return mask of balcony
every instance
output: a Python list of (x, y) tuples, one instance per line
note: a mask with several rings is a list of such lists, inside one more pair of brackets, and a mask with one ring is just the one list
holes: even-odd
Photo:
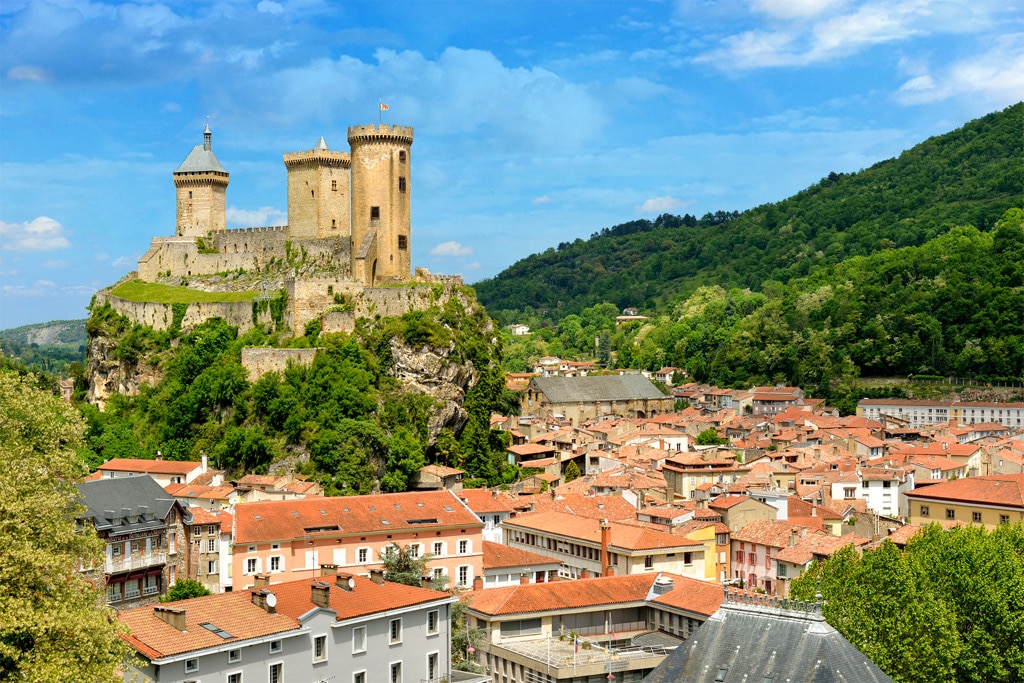
[(134, 555), (126, 558), (124, 557), (109, 559), (106, 560), (104, 570), (106, 574), (110, 574), (127, 571), (143, 569), (150, 567), (164, 565), (167, 563), (167, 552), (154, 552), (154, 553)]

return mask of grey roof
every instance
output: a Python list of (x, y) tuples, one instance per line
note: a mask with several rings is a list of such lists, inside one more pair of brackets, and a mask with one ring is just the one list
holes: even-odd
[(718, 611), (644, 679), (644, 683), (712, 683), (717, 680), (726, 683), (834, 683), (893, 683), (891, 679), (823, 619), (819, 606), (795, 603), (759, 596), (728, 595)]
[(569, 403), (599, 401), (649, 399), (672, 399), (659, 391), (651, 381), (641, 375), (622, 375), (618, 376), (555, 377), (538, 377), (533, 379), (534, 386), (552, 403)]
[(318, 143), (314, 146), (313, 150), (324, 151), (329, 151), (329, 147), (326, 142), (324, 137), (320, 136)]
[(174, 173), (190, 173), (215, 172), (227, 174), (227, 170), (222, 166), (212, 151), (212, 138), (209, 126), (207, 124), (204, 134), (204, 144), (196, 145)]
[(171, 508), (176, 505), (185, 511), (151, 476), (143, 475), (107, 478), (77, 484), (80, 499), (88, 508), (83, 518), (92, 520), (98, 531), (107, 531), (112, 536), (166, 527), (166, 521)]

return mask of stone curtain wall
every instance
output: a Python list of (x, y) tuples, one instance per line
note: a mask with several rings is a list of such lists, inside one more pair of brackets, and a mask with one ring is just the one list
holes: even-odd
[(283, 373), (287, 367), (289, 361), (299, 365), (308, 366), (312, 364), (317, 352), (317, 348), (283, 349), (261, 348), (242, 348), (241, 353), (241, 361), (243, 368), (247, 371), (250, 382), (254, 382), (260, 377), (270, 372)]
[[(239, 334), (244, 334), (253, 328), (253, 302), (249, 301), (239, 302), (209, 302), (189, 304), (181, 324), (182, 329), (192, 328), (210, 319), (218, 317), (223, 318), (228, 324), (238, 327)], [(125, 316), (135, 323), (149, 326), (160, 332), (171, 328), (173, 320), (172, 304), (152, 302), (139, 302), (129, 301), (100, 291), (96, 296), (96, 304), (109, 303), (118, 313)], [(269, 309), (257, 314), (257, 324), (274, 326), (272, 315)]]

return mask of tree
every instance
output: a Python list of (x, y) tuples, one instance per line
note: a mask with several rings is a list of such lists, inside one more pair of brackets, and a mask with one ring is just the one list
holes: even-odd
[(61, 680), (117, 682), (116, 670), (130, 650), (119, 637), (121, 627), (105, 604), (102, 588), (89, 584), (76, 570), (80, 563), (102, 563), (104, 545), (92, 529), (80, 529), (76, 521), (85, 509), (78, 501), (74, 480), (86, 473), (76, 451), (84, 447), (84, 421), (73, 408), (56, 397), (32, 387), (33, 377), (19, 378), (15, 372), (0, 369), (0, 513), (0, 644), (0, 679), (44, 683)]
[(423, 576), (428, 575), (427, 566), (430, 556), (414, 554), (413, 546), (407, 544), (404, 548), (393, 542), (382, 551), (381, 560), (385, 580), (412, 586), (420, 586)]
[(729, 439), (718, 436), (716, 430), (713, 428), (709, 428), (700, 432), (695, 439), (695, 445), (721, 445), (729, 443)]
[(578, 466), (574, 460), (571, 460), (566, 467), (564, 474), (564, 478), (566, 483), (573, 481), (581, 476), (581, 473)]
[(166, 594), (160, 598), (160, 602), (171, 602), (198, 597), (206, 596), (213, 594), (210, 590), (198, 581), (186, 578), (179, 578), (171, 587)]

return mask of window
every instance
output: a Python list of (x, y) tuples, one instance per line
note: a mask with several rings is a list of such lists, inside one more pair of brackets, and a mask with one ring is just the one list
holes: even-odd
[(274, 556), (269, 559), (269, 571), (274, 572), (281, 572), (281, 556)]
[(402, 666), (401, 662), (391, 663), (390, 670), (390, 683), (401, 683), (402, 679)]
[(283, 646), (281, 640), (272, 640), (269, 645), (269, 650), (271, 654), (279, 653), (283, 651)]
[(851, 487), (844, 487), (844, 499), (850, 500), (855, 498), (855, 488)]
[(314, 636), (313, 649), (313, 663), (324, 662), (327, 660), (327, 635), (320, 635), (315, 637)]
[(197, 536), (202, 534), (202, 527), (197, 525), (192, 528), (193, 535)]
[(398, 235), (398, 248), (401, 250), (406, 250), (408, 247), (408, 240), (407, 236), (403, 235)]
[(644, 557), (644, 569), (653, 569), (653, 556), (649, 555)]
[(427, 678), (432, 681), (436, 678), (439, 672), (439, 653), (434, 652), (427, 655), (427, 671), (428, 675)]
[(421, 548), (420, 544), (410, 544), (408, 549), (408, 553), (409, 557), (414, 558), (419, 558), (420, 556)]
[(869, 488), (869, 483), (867, 480), (863, 480), (865, 481), (862, 481), (862, 488), (866, 489)]
[(217, 574), (218, 570), (217, 561), (208, 561), (207, 566), (207, 575)]
[(427, 631), (428, 635), (436, 635), (439, 630), (439, 610), (432, 610), (427, 613)]
[(214, 525), (208, 525), (207, 528), (207, 534), (210, 535), (215, 535), (216, 533), (216, 526)]
[(239, 672), (228, 674), (227, 683), (242, 683), (242, 674), (243, 673)]
[(250, 545), (246, 548), (248, 553), (253, 553), (257, 551), (256, 545)]
[(736, 563), (741, 565), (744, 561), (744, 551), (739, 550), (737, 551), (736, 552)]
[(331, 190), (333, 191), (337, 191), (337, 180), (332, 180), (331, 183)]
[(785, 564), (778, 563), (777, 568), (777, 576), (780, 578), (785, 578), (787, 575), (787, 569)]
[(211, 553), (216, 552), (216, 539), (208, 539), (207, 546), (207, 552)]
[(245, 573), (250, 575), (257, 573), (258, 569), (258, 558), (247, 558), (246, 562), (246, 566)]
[(690, 552), (685, 552), (684, 554), (683, 552), (684, 565), (688, 565), (686, 566), (692, 565), (692, 553)]
[(399, 177), (398, 182), (398, 188), (400, 193), (406, 193), (406, 177)]
[(370, 209), (370, 217), (371, 221), (380, 219), (380, 206), (371, 206)]
[(1009, 524), (1009, 516), (1007, 515), (1000, 515), (1000, 524)]
[(364, 626), (353, 627), (352, 646), (352, 652), (355, 653), (366, 652), (366, 627)]
[(364, 547), (357, 550), (357, 562), (361, 564), (368, 563), (369, 549)]
[(233, 649), (228, 651), (228, 663), (236, 663), (241, 661), (241, 649)]
[(366, 674), (365, 670), (363, 671), (354, 672), (353, 677), (353, 683), (366, 683)]
[(948, 509), (948, 507), (945, 511), (945, 517), (947, 520), (951, 520), (955, 519), (955, 509)]
[(725, 681), (725, 677), (727, 673), (727, 668), (719, 668), (717, 673), (714, 679), (715, 682), (718, 683)]
[(112, 583), (107, 585), (107, 601), (112, 602), (121, 601), (121, 596), (123, 583)]
[(437, 581), (441, 581), (445, 575), (444, 568), (440, 567), (434, 567), (432, 571), (433, 580)]
[(976, 523), (981, 523), (982, 519), (982, 514), (979, 512), (972, 512), (972, 521)]
[(282, 671), (283, 665), (280, 663), (270, 664), (268, 672), (269, 673), (268, 678), (269, 683), (282, 683)]
[(469, 541), (467, 540), (463, 539), (458, 541), (458, 554), (463, 555), (469, 553)]
[(885, 488), (890, 488), (891, 486), (891, 482), (889, 481), (883, 481), (882, 485), (884, 489)]
[(389, 631), (389, 642), (392, 644), (400, 643), (402, 639), (402, 622), (401, 618), (398, 618), (390, 620)]
[(433, 547), (432, 554), (435, 556), (441, 556), (444, 554), (443, 549), (444, 545), (443, 542), (434, 542)]
[(749, 564), (752, 565), (756, 565), (757, 563), (757, 556), (755, 553), (751, 552), (749, 556)]
[(399, 153), (399, 159), (400, 163), (405, 163), (406, 161), (406, 153), (404, 150), (400, 150)]
[(159, 576), (151, 575), (144, 578), (144, 593), (148, 595), (159, 592)]
[(460, 586), (468, 586), (470, 582), (469, 573), (471, 568), (467, 565), (460, 565), (458, 568), (458, 579), (457, 584)]
[(186, 659), (184, 665), (185, 673), (194, 673), (199, 671), (199, 661), (197, 657), (192, 659)]
[(930, 512), (929, 510), (929, 506), (923, 505), (921, 506), (920, 507), (920, 515), (923, 517), (928, 517)]

